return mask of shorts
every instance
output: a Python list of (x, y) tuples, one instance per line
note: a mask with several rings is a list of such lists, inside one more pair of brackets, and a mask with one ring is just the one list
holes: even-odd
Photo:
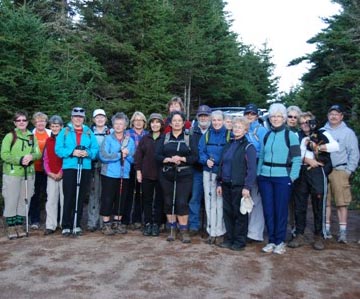
[(331, 201), (334, 200), (337, 207), (344, 206), (349, 206), (352, 200), (351, 189), (349, 179), (350, 175), (346, 171), (333, 169), (333, 171), (329, 174), (328, 178), (329, 182), (328, 187), (327, 202), (327, 206), (331, 206)]

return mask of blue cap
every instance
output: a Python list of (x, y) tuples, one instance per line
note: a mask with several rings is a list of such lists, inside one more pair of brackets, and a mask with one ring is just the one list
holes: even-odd
[(258, 109), (256, 105), (254, 104), (249, 104), (245, 106), (244, 114), (251, 112), (256, 113), (254, 114), (258, 114)]

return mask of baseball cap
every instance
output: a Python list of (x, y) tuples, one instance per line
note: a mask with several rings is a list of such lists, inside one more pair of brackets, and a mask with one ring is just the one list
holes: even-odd
[(79, 107), (75, 107), (72, 109), (71, 116), (78, 116), (85, 117), (85, 110), (83, 108)]
[(203, 105), (199, 106), (196, 116), (198, 117), (200, 115), (210, 115), (211, 113), (212, 112), (210, 107), (206, 105)]
[(258, 109), (256, 105), (254, 104), (249, 104), (245, 106), (244, 115), (247, 113), (252, 112), (256, 114), (258, 114)]
[(97, 115), (101, 115), (106, 116), (106, 114), (104, 110), (102, 109), (95, 109), (93, 112), (93, 117), (94, 119)]
[(149, 123), (153, 120), (156, 119), (160, 120), (161, 123), (163, 123), (163, 118), (161, 114), (159, 113), (152, 113), (149, 117), (148, 121)]
[(340, 113), (343, 113), (344, 111), (342, 107), (338, 104), (334, 104), (336, 105), (333, 105), (329, 108), (328, 113), (329, 113), (334, 110), (335, 110)]

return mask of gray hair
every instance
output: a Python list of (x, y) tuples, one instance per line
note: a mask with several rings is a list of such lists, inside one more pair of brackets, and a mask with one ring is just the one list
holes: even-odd
[(113, 115), (111, 119), (112, 125), (114, 125), (115, 121), (118, 120), (124, 120), (126, 127), (128, 126), (129, 122), (129, 120), (125, 113), (121, 112), (118, 112), (114, 115)]
[(216, 110), (212, 112), (211, 115), (211, 119), (217, 116), (222, 118), (224, 121), (224, 113), (220, 110)]
[(225, 113), (224, 116), (224, 120), (228, 119), (233, 120), (233, 116), (231, 114), (227, 113)]
[(62, 118), (58, 115), (54, 115), (50, 117), (49, 122), (50, 126), (52, 124), (58, 124), (62, 126), (63, 126), (63, 122)]
[(250, 124), (249, 120), (246, 117), (242, 116), (236, 116), (232, 118), (232, 124), (233, 126), (238, 123), (242, 124), (244, 127), (246, 131), (248, 131)]
[(302, 112), (301, 109), (297, 106), (292, 105), (294, 106), (289, 106), (287, 109), (287, 113), (292, 112), (292, 111), (296, 112), (299, 117)]
[(283, 104), (279, 103), (273, 103), (269, 108), (269, 117), (273, 116), (274, 115), (279, 113), (282, 114), (284, 121), (286, 121), (287, 117), (287, 110), (285, 106)]

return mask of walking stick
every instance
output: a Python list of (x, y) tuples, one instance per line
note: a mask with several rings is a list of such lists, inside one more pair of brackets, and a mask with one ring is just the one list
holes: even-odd
[(78, 157), (77, 174), (77, 178), (76, 195), (76, 199), (74, 217), (73, 229), (72, 232), (74, 237), (76, 236), (76, 232), (78, 208), (79, 195), (81, 179), (82, 171), (82, 167), (83, 159), (82, 157)]
[(27, 170), (27, 166), (24, 166), (24, 173), (25, 191), (25, 210), (26, 228), (26, 237), (30, 236), (29, 235), (29, 218), (28, 214), (29, 210), (28, 197), (28, 187)]
[[(174, 177), (173, 198), (172, 203), (172, 221), (174, 221), (175, 213), (175, 203), (176, 197), (177, 179), (177, 173), (178, 169), (176, 164), (174, 167), (175, 172)], [(171, 223), (170, 231), (170, 235), (175, 241), (174, 228), (174, 222)]]
[(120, 152), (120, 156), (121, 154), (120, 161), (121, 172), (120, 177), (120, 191), (119, 198), (118, 211), (117, 216), (120, 216), (120, 208), (122, 199), (123, 185), (123, 176), (124, 162), (121, 150)]

